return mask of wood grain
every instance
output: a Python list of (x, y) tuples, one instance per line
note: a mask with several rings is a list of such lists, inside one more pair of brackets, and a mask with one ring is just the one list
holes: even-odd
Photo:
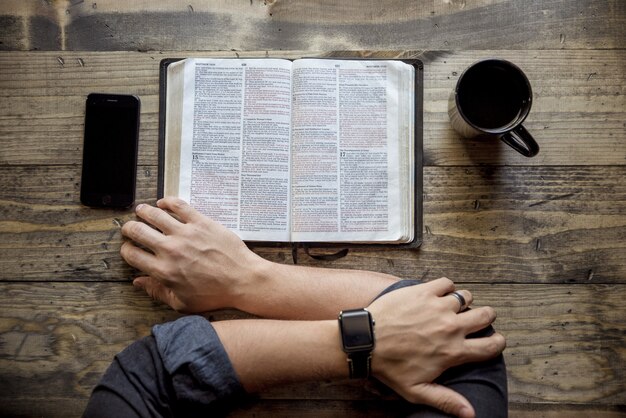
[[(425, 51), (353, 53), (341, 52), (323, 54), (300, 51), (283, 52), (277, 51), (267, 55), (291, 58), (305, 55), (350, 56), (419, 57), (425, 62), (424, 87), (424, 164), (429, 165), (561, 165), (624, 165), (626, 161), (626, 50), (604, 51), (465, 51), (454, 52)], [(200, 53), (196, 52), (136, 53), (129, 52), (95, 53), (66, 52), (36, 53), (0, 52), (0, 138), (2, 145), (0, 164), (8, 165), (53, 164), (79, 164), (81, 160), (85, 97), (91, 92), (117, 92), (138, 94), (142, 101), (139, 159), (139, 165), (155, 165), (157, 160), (158, 98), (158, 62), (166, 56), (266, 56), (265, 51), (241, 53), (227, 52)], [(461, 139), (449, 126), (447, 111), (448, 97), (462, 71), (474, 61), (494, 55), (513, 61), (526, 72), (533, 86), (535, 98), (533, 108), (524, 125), (534, 134), (542, 150), (537, 157), (529, 159), (518, 154), (499, 141)]]
[(193, 2), (178, 0), (163, 2), (140, 0), (129, 2), (106, 2), (60, 0), (51, 2), (7, 0), (0, 3), (0, 15), (6, 16), (7, 24), (0, 27), (1, 49), (40, 50), (264, 50), (299, 49), (314, 50), (424, 49), (546, 49), (622, 48), (625, 37), (626, 5), (620, 0), (561, 0), (548, 2), (539, 0), (451, 0), (442, 2), (391, 0), (351, 0), (338, 2), (269, 0)]
[(562, 417), (575, 418), (587, 418), (591, 417), (598, 418), (623, 418), (626, 413), (626, 409), (622, 406), (611, 406), (607, 407), (591, 405), (577, 404), (530, 404), (526, 403), (520, 404), (515, 403), (510, 404), (509, 415), (512, 418), (558, 418)]
[[(93, 91), (140, 94), (142, 105), (137, 202), (154, 203), (156, 193), (158, 64), (163, 57), (210, 56), (303, 56), (416, 57), (424, 61), (424, 243), (418, 251), (359, 250), (329, 265), (334, 267), (361, 268), (426, 279), (447, 275), (473, 291), (479, 304), (493, 304), (500, 314), (496, 327), (508, 337), (510, 417), (626, 417), (626, 314), (622, 296), (626, 288), (626, 49), (626, 2), (619, 0), (442, 0), (349, 0), (338, 2), (300, 0), (196, 1), (149, 1), (3, 0), (0, 4), (0, 416), (80, 416), (90, 391), (117, 351), (149, 332), (150, 326), (179, 316), (132, 289), (127, 280), (136, 273), (119, 259), (120, 225), (133, 216), (131, 211), (101, 211), (81, 207), (78, 201), (85, 97)], [(447, 99), (461, 72), (477, 59), (496, 56), (513, 61), (527, 73), (534, 91), (533, 109), (525, 123), (542, 148), (537, 158), (524, 158), (497, 141), (463, 140), (449, 128)], [(376, 386), (344, 382), (318, 382), (277, 388), (235, 411), (231, 416), (322, 417), (402, 416), (407, 409), (395, 396), (380, 396)], [(290, 249), (256, 248), (257, 253), (274, 261), (291, 263)], [(327, 267), (329, 263), (312, 260), (299, 251), (299, 263)], [(214, 319), (240, 317), (236, 311), (213, 312)]]
[[(433, 278), (447, 276), (463, 282), (574, 283), (625, 283), (626, 213), (626, 166), (608, 167), (427, 167), (424, 174), (424, 243), (418, 251), (394, 250), (354, 250), (346, 257), (332, 263), (316, 261), (300, 252), (299, 264), (368, 269), (404, 277)], [(121, 259), (118, 253), (122, 240), (120, 228), (124, 221), (135, 218), (131, 210), (120, 211), (91, 209), (81, 206), (78, 199), (80, 168), (51, 166), (0, 167), (0, 280), (126, 280), (135, 273)], [(137, 202), (155, 203), (156, 194), (155, 167), (142, 167), (138, 173)], [(274, 261), (291, 262), (290, 249), (255, 248), (259, 254)]]
[[(42, 413), (46, 416), (78, 415), (95, 384), (116, 353), (135, 340), (148, 334), (151, 326), (178, 317), (174, 312), (154, 303), (140, 291), (135, 291), (129, 283), (1, 283), (0, 289), (0, 411), (5, 415), (32, 415)], [(626, 349), (623, 344), (626, 327), (623, 321), (624, 310), (622, 297), (624, 285), (498, 285), (471, 285), (476, 305), (493, 305), (499, 313), (497, 327), (508, 339), (506, 359), (508, 365), (510, 398), (512, 403), (585, 403), (598, 409), (624, 404), (626, 400)], [(283, 401), (282, 407), (308, 410), (312, 405), (330, 400), (339, 401), (338, 411), (350, 408), (352, 417), (373, 403), (373, 414), (393, 404), (373, 402), (380, 399), (376, 385), (361, 386), (353, 382), (318, 382), (281, 387), (261, 394), (262, 400)], [(234, 310), (212, 313), (213, 320), (229, 319), (240, 316)], [(255, 412), (267, 412), (267, 404), (244, 411), (249, 415)], [(298, 398), (308, 400), (298, 404), (283, 403)], [(381, 400), (390, 401), (398, 398), (386, 395)], [(327, 413), (338, 412), (333, 406)]]

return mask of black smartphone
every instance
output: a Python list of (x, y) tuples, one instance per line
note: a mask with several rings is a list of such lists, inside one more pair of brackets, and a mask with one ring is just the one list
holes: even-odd
[(87, 96), (86, 106), (82, 174), (81, 181), (80, 200), (85, 205), (95, 207), (103, 207), (126, 208), (133, 204), (135, 196), (135, 189), (139, 125), (140, 101), (138, 97), (131, 95), (103, 94), (92, 93)]

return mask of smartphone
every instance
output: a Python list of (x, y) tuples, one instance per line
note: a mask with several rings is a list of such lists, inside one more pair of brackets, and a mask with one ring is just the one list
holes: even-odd
[(127, 208), (133, 204), (135, 197), (135, 189), (139, 125), (140, 101), (138, 97), (131, 95), (103, 94), (93, 93), (88, 95), (86, 104), (83, 157), (80, 197), (81, 203), (88, 206), (99, 207)]

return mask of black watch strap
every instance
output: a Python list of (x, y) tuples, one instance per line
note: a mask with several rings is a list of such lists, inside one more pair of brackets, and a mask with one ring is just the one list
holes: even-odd
[(375, 345), (374, 327), (375, 323), (370, 312), (363, 308), (340, 311), (338, 319), (343, 350), (347, 355), (347, 359), (350, 378), (366, 378), (370, 375), (372, 351)]
[(349, 371), (349, 377), (357, 379), (368, 378), (370, 374), (371, 366), (371, 353), (352, 353), (348, 355)]

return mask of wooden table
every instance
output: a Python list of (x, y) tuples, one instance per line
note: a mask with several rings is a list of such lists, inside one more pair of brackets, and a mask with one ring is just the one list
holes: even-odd
[[(183, 2), (58, 0), (53, 2), (8, 0), (0, 4), (0, 416), (79, 416), (92, 389), (115, 353), (150, 331), (150, 326), (179, 316), (131, 287), (132, 270), (119, 259), (120, 225), (133, 217), (132, 212), (88, 209), (78, 203), (85, 95), (94, 91), (138, 94), (142, 103), (137, 202), (154, 203), (156, 194), (158, 101), (158, 63), (165, 56), (334, 56), (357, 55), (421, 58), (425, 63), (424, 120), (424, 243), (418, 251), (354, 251), (337, 262), (319, 262), (300, 254), (302, 264), (368, 269), (429, 280), (445, 275), (473, 291), (478, 305), (493, 305), (499, 313), (497, 328), (507, 336), (511, 416), (623, 416), (626, 409), (626, 2), (620, 0), (521, 0), (431, 1), (403, 0), (295, 1)], [(534, 90), (535, 105), (525, 124), (542, 146), (538, 157), (525, 159), (501, 143), (461, 140), (449, 127), (446, 102), (458, 76), (472, 61), (493, 55), (514, 61), (527, 73)], [(269, 390), (233, 416), (389, 416), (397, 402), (396, 397), (379, 397), (375, 387), (343, 382), (320, 382)], [(274, 261), (291, 263), (289, 250), (265, 249), (257, 252)], [(239, 315), (227, 310), (211, 314), (216, 319)]]

